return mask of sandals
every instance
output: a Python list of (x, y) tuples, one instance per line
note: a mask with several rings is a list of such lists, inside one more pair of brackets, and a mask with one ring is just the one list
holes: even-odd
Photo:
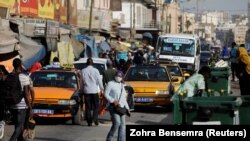
[(33, 129), (29, 129), (28, 132), (28, 139), (34, 139), (35, 137), (35, 130)]

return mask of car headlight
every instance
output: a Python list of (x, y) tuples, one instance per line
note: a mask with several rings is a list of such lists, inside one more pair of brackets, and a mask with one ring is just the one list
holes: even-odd
[(58, 103), (60, 105), (75, 105), (76, 103), (77, 102), (73, 99), (69, 100), (59, 100)]
[(169, 91), (165, 90), (158, 90), (154, 93), (157, 94), (159, 94), (162, 95), (160, 94), (165, 95), (169, 94)]

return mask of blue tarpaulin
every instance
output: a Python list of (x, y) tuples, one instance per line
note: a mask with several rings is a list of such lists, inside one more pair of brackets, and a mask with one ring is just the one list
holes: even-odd
[(23, 35), (20, 35), (20, 50), (18, 51), (21, 57), (21, 59), (25, 68), (28, 69), (35, 63), (38, 61), (42, 60), (45, 56), (46, 55), (46, 51), (45, 47), (41, 44)]
[(75, 38), (81, 42), (84, 42), (82, 43), (86, 44), (85, 53), (85, 57), (98, 57), (98, 50), (95, 42), (95, 38), (90, 36), (82, 35), (78, 34), (80, 35), (75, 35)]

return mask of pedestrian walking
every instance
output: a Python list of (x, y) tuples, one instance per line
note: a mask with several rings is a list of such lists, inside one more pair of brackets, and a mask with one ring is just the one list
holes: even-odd
[(23, 137), (25, 140), (28, 136), (29, 132), (29, 120), (32, 119), (33, 119), (33, 115), (32, 108), (34, 103), (35, 93), (33, 86), (33, 82), (30, 77), (30, 84), (28, 90), (29, 94), (29, 98), (31, 107), (29, 107), (26, 111), (25, 123), (24, 124)]
[(22, 141), (24, 140), (23, 136), (23, 132), (25, 123), (25, 119), (27, 110), (28, 109), (32, 107), (32, 103), (30, 101), (30, 95), (29, 91), (30, 79), (29, 75), (25, 74), (23, 69), (21, 60), (18, 58), (17, 58), (13, 60), (14, 73), (19, 73), (19, 79), (22, 87), (23, 95), (24, 96), (21, 101), (20, 103), (13, 105), (10, 107), (13, 115), (14, 125), (15, 125), (15, 129), (10, 139), (10, 141)]
[[(81, 70), (81, 77), (82, 75), (81, 82), (81, 91), (82, 91), (85, 102), (86, 115), (86, 119), (88, 124), (88, 126), (92, 126), (92, 122), (94, 121), (95, 125), (97, 125), (99, 124), (98, 120), (99, 104), (99, 93), (102, 93), (103, 89), (104, 91), (103, 84), (101, 78), (101, 76), (98, 70), (99, 69), (94, 68), (93, 66), (93, 62), (92, 58), (88, 58), (87, 61), (87, 67)], [(93, 106), (93, 114), (91, 113), (92, 109)]]
[(113, 63), (109, 60), (107, 62), (107, 70), (104, 71), (103, 80), (105, 85), (110, 81), (114, 80), (115, 78), (115, 74), (117, 70), (115, 70), (117, 69), (113, 67)]
[(221, 53), (221, 58), (224, 60), (228, 60), (230, 57), (230, 52), (228, 48), (229, 47), (224, 46)]
[(4, 80), (6, 76), (8, 73), (3, 65), (0, 65), (0, 135), (0, 140), (3, 138), (4, 134), (5, 121), (4, 120), (4, 111), (5, 113), (4, 109), (5, 111), (4, 107), (5, 107), (4, 101), (2, 97), (2, 90), (6, 88), (2, 87), (1, 86), (5, 85), (4, 84)]
[(232, 75), (232, 81), (235, 81), (235, 75), (238, 59), (238, 49), (235, 42), (232, 43), (232, 48), (230, 52), (231, 67)]
[(239, 79), (239, 82), (241, 95), (249, 95), (250, 89), (250, 84), (249, 86), (250, 78), (250, 58), (246, 49), (242, 43), (238, 49), (238, 63), (236, 69), (236, 75)]
[[(111, 141), (113, 137), (117, 130), (118, 130), (118, 141), (125, 141), (126, 129), (125, 130), (126, 125), (125, 118), (126, 115), (130, 116), (130, 112), (126, 97), (126, 92), (124, 86), (124, 84), (120, 81), (122, 81), (123, 75), (122, 71), (117, 71), (115, 76), (115, 80), (108, 82), (107, 86), (106, 86), (104, 95), (108, 102), (108, 110), (109, 110), (112, 122), (112, 125), (110, 130), (107, 136), (106, 141)], [(126, 107), (126, 114), (124, 114), (120, 114), (115, 111), (115, 106)]]

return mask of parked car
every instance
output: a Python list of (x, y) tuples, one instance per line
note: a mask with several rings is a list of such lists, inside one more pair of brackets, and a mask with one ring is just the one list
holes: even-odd
[(208, 65), (212, 58), (212, 53), (209, 51), (202, 51), (201, 54), (200, 60), (201, 66)]
[(135, 105), (144, 105), (157, 106), (155, 105), (162, 106), (169, 106), (171, 103), (170, 99), (172, 95), (174, 92), (174, 87), (171, 80), (171, 77), (166, 68), (158, 64), (150, 64), (148, 65), (142, 65), (132, 66), (130, 67), (125, 75), (124, 80), (126, 84), (131, 86), (134, 90), (135, 101)]
[(30, 76), (33, 81), (33, 84), (35, 92), (35, 98), (34, 102), (33, 113), (34, 117), (51, 118), (71, 118), (73, 124), (80, 124), (82, 116), (80, 105), (80, 99), (78, 95), (79, 89), (79, 76), (75, 70), (71, 69), (65, 69), (59, 68), (57, 69), (53, 68), (48, 69), (44, 69), (37, 71), (33, 72)]

